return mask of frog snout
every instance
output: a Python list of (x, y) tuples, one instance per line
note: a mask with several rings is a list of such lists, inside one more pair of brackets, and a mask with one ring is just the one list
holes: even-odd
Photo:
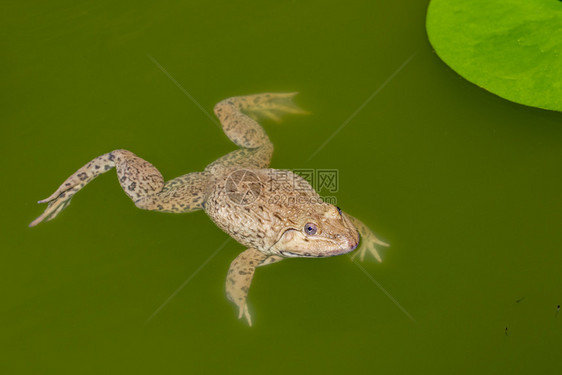
[(359, 243), (359, 239), (354, 237), (348, 237), (347, 240), (347, 249), (348, 247), (349, 251), (352, 251), (356, 249)]
[(336, 234), (335, 237), (337, 241), (341, 243), (341, 247), (347, 250), (345, 251), (348, 252), (352, 251), (356, 249), (359, 243), (359, 236), (351, 236), (349, 235), (345, 236), (341, 234)]

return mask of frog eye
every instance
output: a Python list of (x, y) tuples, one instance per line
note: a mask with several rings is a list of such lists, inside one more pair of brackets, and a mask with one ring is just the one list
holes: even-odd
[(315, 223), (306, 223), (304, 227), (304, 232), (308, 235), (314, 235), (317, 233), (318, 229)]

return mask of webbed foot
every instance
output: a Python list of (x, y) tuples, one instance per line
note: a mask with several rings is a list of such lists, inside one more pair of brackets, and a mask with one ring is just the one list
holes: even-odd
[(44, 221), (49, 221), (55, 218), (70, 202), (73, 196), (89, 182), (100, 174), (105, 172), (114, 167), (113, 158), (110, 152), (94, 159), (77, 171), (64, 181), (56, 191), (49, 197), (37, 202), (40, 203), (48, 203), (47, 207), (41, 215), (28, 225), (32, 227)]
[(294, 96), (298, 94), (296, 91), (291, 93), (266, 93), (241, 97), (244, 101), (241, 108), (243, 111), (256, 120), (267, 118), (276, 122), (281, 122), (281, 116), (285, 114), (309, 114), (310, 112), (304, 110), (294, 103), (293, 100)]
[(377, 238), (373, 232), (363, 222), (356, 218), (346, 214), (347, 216), (352, 222), (361, 235), (361, 241), (359, 249), (355, 253), (352, 257), (354, 261), (358, 256), (361, 262), (364, 260), (366, 254), (371, 254), (378, 262), (382, 262), (382, 258), (378, 248), (377, 250), (377, 246), (381, 246), (386, 247), (390, 246), (388, 243), (384, 242)]
[(44, 221), (49, 221), (56, 217), (70, 202), (73, 194), (80, 189), (77, 189), (74, 188), (69, 191), (63, 192), (54, 198), (50, 197), (43, 200), (38, 201), (38, 203), (48, 203), (47, 207), (43, 213), (29, 224), (29, 227), (33, 227), (40, 223)]

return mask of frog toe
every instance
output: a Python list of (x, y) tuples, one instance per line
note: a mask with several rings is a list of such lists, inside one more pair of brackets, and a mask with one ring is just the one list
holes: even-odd
[(304, 110), (294, 103), (293, 99), (297, 92), (290, 93), (270, 93), (254, 95), (247, 97), (250, 104), (243, 109), (251, 116), (255, 118), (267, 118), (280, 123), (281, 117), (284, 114), (309, 114), (309, 112)]
[(364, 261), (366, 255), (369, 254), (373, 256), (378, 262), (382, 262), (382, 258), (379, 250), (376, 245), (386, 247), (390, 246), (390, 245), (380, 240), (373, 236), (374, 237), (368, 238), (364, 238), (363, 243), (359, 249), (351, 258), (355, 260), (359, 256), (360, 261)]
[(262, 111), (258, 114), (260, 115), (254, 115), (259, 121), (260, 117), (262, 118), (266, 118), (273, 121), (277, 123), (280, 123), (281, 121), (281, 117), (273, 111), (272, 110), (268, 110), (266, 111)]
[(238, 318), (241, 319), (244, 317), (251, 328), (252, 324), (251, 315), (249, 312), (248, 306), (245, 302), (243, 306), (240, 306), (240, 309)]
[(353, 223), (360, 234), (361, 238), (361, 243), (359, 248), (352, 257), (353, 261), (358, 257), (362, 262), (367, 254), (371, 254), (378, 262), (382, 262), (381, 251), (381, 247), (389, 247), (390, 245), (382, 240), (378, 239), (368, 226), (358, 219), (347, 214), (346, 215)]
[(40, 203), (49, 203), (47, 207), (43, 213), (29, 224), (29, 227), (33, 227), (40, 223), (44, 221), (49, 221), (55, 218), (71, 201), (72, 195), (66, 196), (66, 192), (53, 199), (47, 199), (37, 202)]

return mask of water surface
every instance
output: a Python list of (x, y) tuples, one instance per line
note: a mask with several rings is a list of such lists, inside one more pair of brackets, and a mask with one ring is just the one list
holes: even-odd
[[(555, 309), (562, 301), (560, 263), (562, 204), (562, 115), (511, 104), (462, 80), (436, 57), (426, 39), (424, 24), (427, 1), (356, 1), (335, 4), (318, 1), (279, 1), (272, 4), (254, 1), (172, 2), (31, 2), (6, 4), (2, 17), (2, 88), (1, 135), (3, 257), (0, 270), (2, 288), (0, 365), (5, 373), (198, 373), (205, 371), (244, 373), (425, 373), (553, 373), (560, 365), (562, 322)], [(273, 168), (322, 168), (339, 170), (338, 205), (371, 225), (391, 245), (382, 264), (366, 261), (363, 268), (415, 319), (411, 320), (346, 256), (323, 259), (292, 259), (258, 270), (249, 298), (255, 326), (248, 329), (224, 296), (224, 280), (229, 264), (243, 248), (231, 240), (209, 260), (228, 238), (201, 212), (177, 215), (140, 211), (124, 196), (112, 172), (91, 183), (56, 220), (31, 229), (26, 225), (43, 210), (34, 202), (49, 195), (70, 174), (93, 157), (117, 148), (127, 148), (156, 165), (167, 179), (201, 168), (235, 148), (207, 115), (215, 103), (226, 97), (268, 91), (299, 91), (298, 103), (312, 114), (265, 125), (275, 147)], [(163, 307), (163, 303), (189, 278), (189, 282)]]

